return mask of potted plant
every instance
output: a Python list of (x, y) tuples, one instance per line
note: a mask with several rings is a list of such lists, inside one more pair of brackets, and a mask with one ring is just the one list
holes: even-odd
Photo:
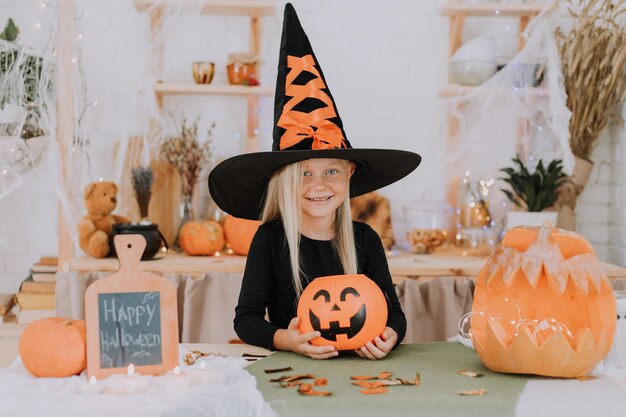
[(507, 213), (507, 227), (511, 228), (520, 225), (540, 226), (546, 221), (551, 221), (556, 224), (558, 212), (553, 209), (558, 197), (557, 190), (568, 177), (563, 171), (562, 160), (553, 160), (546, 166), (541, 159), (532, 174), (517, 155), (513, 160), (515, 166), (500, 169), (507, 176), (500, 179), (510, 185), (510, 190), (502, 189), (510, 201), (523, 211), (511, 211)]

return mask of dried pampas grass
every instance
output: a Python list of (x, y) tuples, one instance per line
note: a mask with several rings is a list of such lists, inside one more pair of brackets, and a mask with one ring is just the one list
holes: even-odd
[(626, 29), (618, 20), (626, 11), (626, 0), (566, 0), (570, 14), (576, 19), (574, 28), (567, 35), (559, 29), (556, 34), (562, 62), (565, 85), (568, 97), (567, 104), (572, 113), (569, 127), (571, 150), (576, 157), (589, 161), (591, 154), (597, 143), (600, 133), (611, 117), (620, 118), (615, 109), (626, 97), (626, 84), (624, 74), (626, 59)]

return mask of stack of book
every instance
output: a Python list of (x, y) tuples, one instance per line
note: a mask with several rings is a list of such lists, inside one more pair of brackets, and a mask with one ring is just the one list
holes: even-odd
[(19, 310), (16, 315), (18, 324), (27, 324), (44, 317), (51, 317), (55, 316), (55, 295), (57, 264), (57, 257), (41, 257), (39, 261), (33, 265), (30, 274), (22, 283), (19, 291), (16, 295), (16, 299)]

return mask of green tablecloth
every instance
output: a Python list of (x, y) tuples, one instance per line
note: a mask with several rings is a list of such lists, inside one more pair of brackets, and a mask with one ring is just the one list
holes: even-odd
[[(530, 377), (495, 373), (488, 370), (483, 366), (475, 352), (455, 343), (427, 343), (419, 344), (401, 345), (382, 361), (370, 361), (351, 354), (328, 360), (319, 361), (288, 352), (278, 352), (247, 367), (248, 371), (256, 377), (258, 386), (264, 397), (281, 416), (326, 416), (335, 415), (344, 417), (387, 416), (499, 416), (513, 416), (519, 396)], [(418, 386), (392, 386), (389, 393), (376, 395), (364, 395), (359, 392), (360, 388), (351, 384), (350, 375), (376, 375), (382, 371), (393, 371), (393, 376), (412, 380), (419, 371), (422, 383)], [(328, 379), (328, 387), (314, 387), (321, 391), (333, 391), (332, 397), (301, 396), (295, 388), (283, 388), (277, 383), (270, 383), (270, 379), (286, 374), (290, 374), (311, 373)], [(460, 396), (455, 393), (461, 390), (475, 390), (485, 388), (488, 394), (480, 396)], [(483, 377), (473, 378), (456, 374), (460, 368), (482, 373)], [(293, 372), (266, 374), (263, 370), (292, 366)]]

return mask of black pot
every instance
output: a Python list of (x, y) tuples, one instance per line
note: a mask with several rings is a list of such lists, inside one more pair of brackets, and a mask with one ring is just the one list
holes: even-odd
[(120, 234), (138, 234), (143, 236), (147, 243), (146, 247), (140, 260), (148, 260), (153, 258), (160, 250), (163, 243), (166, 248), (169, 249), (168, 243), (158, 229), (158, 224), (148, 224), (144, 225), (138, 224), (115, 224), (113, 227), (110, 242), (111, 251), (110, 252), (110, 256), (116, 256), (115, 248), (113, 241), (114, 236)]

